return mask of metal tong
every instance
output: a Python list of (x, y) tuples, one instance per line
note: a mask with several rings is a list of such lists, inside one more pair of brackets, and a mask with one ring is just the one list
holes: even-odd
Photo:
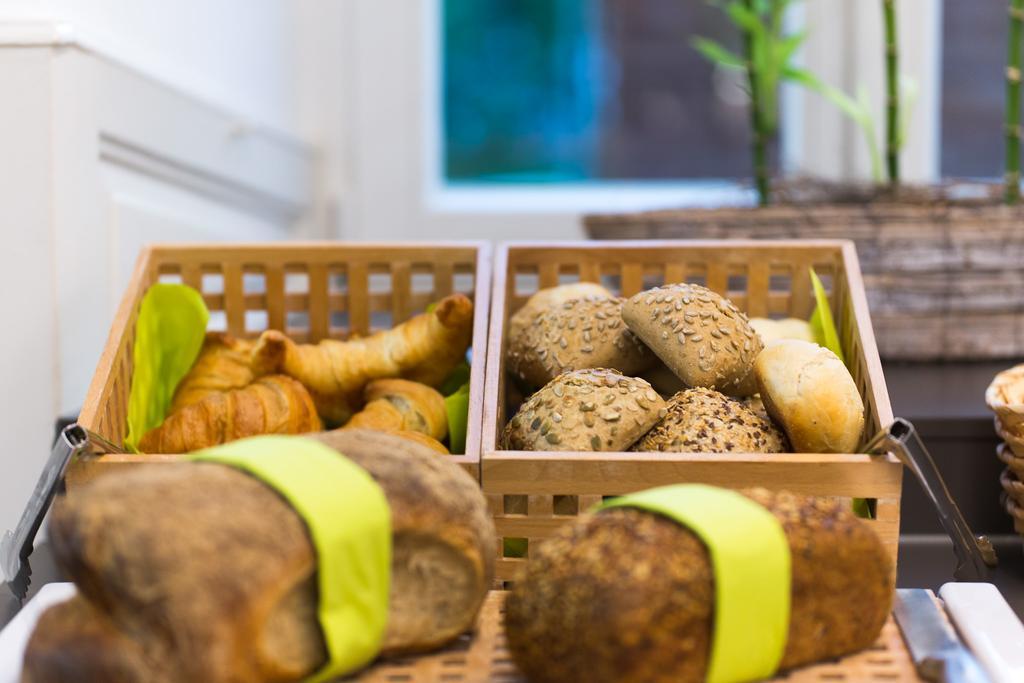
[(865, 447), (864, 452), (873, 455), (892, 452), (904, 466), (912, 472), (932, 502), (943, 526), (953, 543), (957, 563), (953, 576), (959, 581), (981, 581), (987, 577), (989, 567), (997, 566), (997, 557), (992, 544), (986, 536), (973, 534), (947, 487), (932, 457), (911, 422), (897, 417), (888, 428), (880, 431)]
[(83, 455), (98, 455), (106, 453), (122, 453), (126, 451), (101, 436), (92, 432), (77, 424), (72, 424), (62, 430), (56, 441), (24, 511), (14, 531), (6, 531), (0, 542), (0, 568), (15, 595), (22, 600), (26, 595), (31, 573), (28, 558), (32, 551), (35, 538), (55, 495), (62, 490), (65, 471), (69, 463), (74, 458)]

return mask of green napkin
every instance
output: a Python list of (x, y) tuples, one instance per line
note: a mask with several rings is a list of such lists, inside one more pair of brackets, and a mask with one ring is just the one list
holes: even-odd
[[(816, 301), (816, 306), (809, 322), (817, 343), (833, 352), (842, 362), (846, 364), (838, 332), (833, 319), (826, 292), (820, 279), (812, 267), (810, 273)], [(870, 519), (873, 517), (869, 500), (856, 498), (852, 500), (853, 513), (860, 518)]]
[(328, 655), (328, 663), (306, 681), (310, 683), (332, 680), (363, 667), (378, 655), (387, 623), (391, 560), (391, 510), (382, 489), (364, 469), (320, 442), (302, 437), (271, 435), (240, 440), (193, 454), (190, 459), (229, 465), (253, 475), (280, 493), (304, 520), (317, 553), (318, 616)]
[(809, 321), (813, 333), (818, 344), (830, 350), (845, 364), (845, 360), (838, 332), (833, 319), (827, 295), (820, 279), (813, 268), (809, 268), (816, 302), (816, 306)]
[(203, 345), (209, 313), (199, 292), (185, 285), (157, 283), (151, 286), (143, 297), (135, 327), (135, 339), (133, 353), (133, 370), (127, 413), (128, 433), (124, 446), (135, 453), (143, 435), (163, 422), (178, 384), (191, 368)]
[(706, 678), (707, 683), (737, 683), (773, 677), (781, 661), (787, 640), (790, 614), (791, 558), (787, 538), (778, 519), (764, 507), (734, 491), (698, 484), (678, 484), (629, 494), (599, 504), (598, 510), (620, 507), (640, 508), (668, 517), (692, 531), (707, 547), (713, 571), (715, 596), (713, 628)]
[(465, 454), (468, 423), (469, 399), (469, 386), (468, 382), (459, 387), (458, 391), (444, 398), (448, 421), (449, 439), (449, 449), (452, 454)]

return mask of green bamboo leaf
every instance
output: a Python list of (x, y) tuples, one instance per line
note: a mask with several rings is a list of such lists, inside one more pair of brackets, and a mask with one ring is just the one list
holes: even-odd
[(912, 78), (903, 74), (900, 78), (900, 88), (902, 105), (900, 109), (897, 144), (897, 149), (901, 150), (904, 146), (907, 138), (910, 122), (911, 113), (916, 105), (920, 93), (920, 89), (917, 82)]
[(807, 30), (783, 38), (779, 44), (778, 63), (782, 66), (786, 66), (793, 55), (803, 43), (807, 37)]
[(864, 112), (858, 102), (839, 89), (824, 82), (811, 72), (803, 68), (788, 66), (782, 71), (786, 79), (800, 84), (818, 94), (837, 107), (846, 115), (859, 124), (863, 121)]
[(719, 43), (710, 39), (700, 37), (696, 37), (691, 41), (691, 45), (707, 59), (712, 62), (728, 68), (743, 69), (747, 66), (742, 57), (730, 51)]
[(764, 34), (764, 26), (757, 14), (751, 11), (741, 3), (733, 2), (726, 7), (726, 12), (732, 21), (740, 28), (756, 36)]

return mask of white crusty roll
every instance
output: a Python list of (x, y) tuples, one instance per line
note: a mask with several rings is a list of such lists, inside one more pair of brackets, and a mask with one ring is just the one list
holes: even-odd
[(854, 380), (841, 360), (832, 352), (816, 344), (799, 340), (780, 340), (770, 344), (756, 358), (754, 368), (760, 395), (768, 413), (785, 431), (795, 452), (824, 453), (855, 453), (864, 428), (864, 405)]

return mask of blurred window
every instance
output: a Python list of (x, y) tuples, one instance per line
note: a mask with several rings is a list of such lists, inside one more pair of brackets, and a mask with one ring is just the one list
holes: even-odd
[(943, 0), (941, 127), (941, 173), (943, 177), (1000, 177), (1003, 169), (1003, 124), (1007, 29), (1007, 3), (972, 0)]
[(689, 45), (692, 36), (708, 36), (739, 51), (737, 32), (715, 7), (699, 0), (442, 0), (443, 112), (443, 169), (449, 183), (550, 183), (598, 180), (664, 180), (749, 177), (749, 132), (742, 73), (714, 68)]

